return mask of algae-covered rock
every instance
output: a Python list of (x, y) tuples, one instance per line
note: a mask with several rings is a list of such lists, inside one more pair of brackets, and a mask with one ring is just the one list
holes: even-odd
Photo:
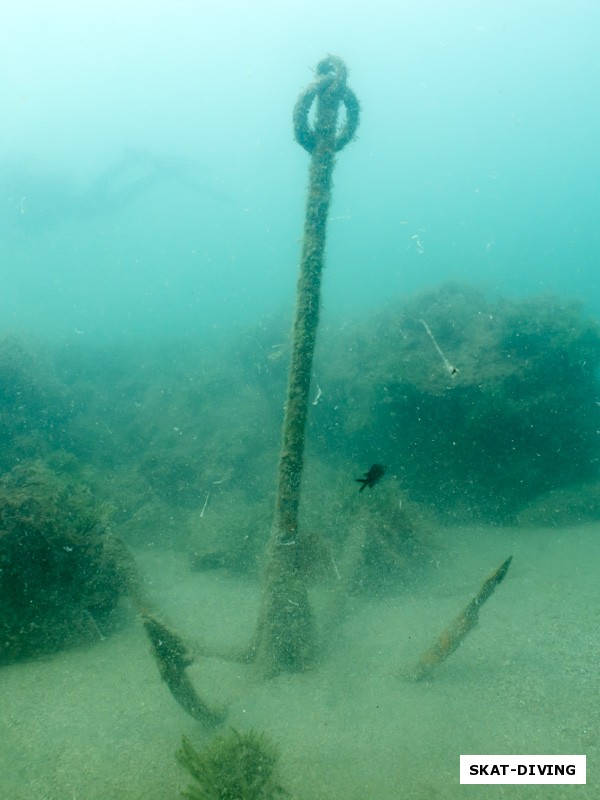
[(538, 497), (522, 509), (517, 518), (519, 524), (527, 526), (554, 527), (563, 527), (593, 522), (600, 519), (600, 481), (553, 490)]
[[(600, 365), (600, 326), (580, 305), (557, 298), (494, 299), (474, 288), (453, 283), (393, 302), (383, 308), (333, 324), (320, 335), (310, 405), (304, 513), (316, 513), (309, 526), (338, 542), (347, 528), (345, 510), (356, 478), (374, 462), (384, 463), (413, 504), (437, 510), (444, 521), (484, 519), (496, 522), (514, 521), (520, 512), (546, 493), (595, 483), (600, 477), (600, 418), (598, 369)], [(118, 347), (104, 351), (80, 341), (55, 354), (56, 366), (43, 346), (11, 336), (0, 341), (0, 469), (34, 457), (48, 461), (58, 449), (69, 450), (95, 477), (95, 492), (113, 505), (112, 520), (129, 542), (156, 543), (191, 551), (193, 563), (200, 568), (252, 569), (271, 526), (269, 499), (274, 491), (289, 344), (288, 322), (276, 316), (215, 345), (186, 341), (130, 349)]]
[(82, 642), (100, 639), (110, 630), (120, 598), (132, 583), (132, 568), (124, 548), (103, 524), (95, 508), (88, 490), (70, 477), (53, 473), (42, 461), (33, 461), (16, 467), (0, 479), (0, 663), (51, 652)]
[(446, 515), (481, 517), (499, 521), (511, 518), (537, 495), (561, 487), (595, 479), (598, 475), (600, 411), (597, 400), (600, 359), (600, 323), (584, 314), (580, 305), (542, 297), (519, 300), (490, 300), (482, 293), (469, 287), (450, 285), (423, 293), (371, 316), (361, 325), (330, 334), (324, 344), (321, 368), (328, 402), (321, 407), (317, 433), (323, 449), (371, 453), (397, 473), (413, 499), (434, 506)]
[(266, 544), (271, 518), (270, 509), (262, 499), (252, 502), (238, 489), (207, 494), (205, 500), (206, 506), (195, 513), (195, 517), (188, 544), (191, 568), (202, 571), (222, 569), (233, 574), (238, 574), (256, 571), (258, 560), (263, 553)]
[(422, 572), (434, 549), (433, 527), (425, 509), (414, 503), (398, 488), (396, 481), (391, 480), (378, 488), (378, 495), (362, 505), (349, 523), (350, 531), (358, 527), (362, 530), (362, 542), (353, 582), (354, 589), (380, 591), (401, 586), (409, 586)]

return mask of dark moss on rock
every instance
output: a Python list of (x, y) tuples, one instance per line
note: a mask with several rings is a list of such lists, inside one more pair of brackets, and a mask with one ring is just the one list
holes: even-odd
[(132, 585), (132, 566), (122, 545), (101, 522), (88, 489), (70, 477), (55, 473), (41, 461), (34, 461), (16, 467), (0, 479), (0, 663), (52, 652), (87, 641), (99, 640), (112, 628), (120, 598)]
[(598, 475), (600, 412), (597, 399), (600, 358), (600, 324), (584, 314), (580, 305), (549, 298), (492, 301), (473, 288), (450, 285), (424, 293), (370, 317), (361, 325), (329, 335), (320, 368), (327, 378), (328, 405), (322, 408), (315, 432), (325, 453), (349, 452), (374, 454), (396, 472), (413, 499), (436, 507), (447, 516), (501, 520), (511, 519), (535, 497), (550, 490), (595, 479)]

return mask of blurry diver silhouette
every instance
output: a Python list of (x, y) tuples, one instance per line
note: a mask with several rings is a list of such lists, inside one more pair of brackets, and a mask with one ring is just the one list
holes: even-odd
[(129, 149), (87, 187), (79, 190), (67, 174), (45, 174), (16, 163), (5, 165), (0, 171), (0, 201), (4, 207), (0, 212), (0, 227), (7, 227), (15, 232), (24, 231), (31, 233), (75, 220), (99, 217), (117, 212), (156, 187), (170, 183), (176, 183), (202, 195), (216, 199), (223, 199), (223, 195), (205, 183), (202, 166), (192, 160), (167, 156), (161, 156), (137, 149)]

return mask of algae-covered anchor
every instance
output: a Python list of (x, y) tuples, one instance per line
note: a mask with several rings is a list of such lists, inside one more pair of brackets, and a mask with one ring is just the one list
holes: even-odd
[(480, 607), (486, 602), (506, 576), (512, 559), (512, 554), (485, 580), (477, 594), (458, 617), (439, 636), (431, 648), (426, 651), (408, 677), (417, 681), (429, 678), (434, 669), (456, 650), (468, 633), (477, 625)]
[[(306, 559), (303, 555), (305, 544), (298, 522), (305, 433), (316, 336), (318, 326), (321, 278), (335, 154), (354, 138), (359, 119), (359, 102), (346, 84), (347, 70), (342, 60), (329, 55), (317, 65), (315, 81), (300, 95), (294, 110), (294, 129), (296, 140), (311, 156), (311, 161), (300, 272), (297, 287), (297, 300), (279, 468), (274, 520), (269, 544), (255, 647), (255, 657), (259, 671), (264, 675), (274, 675), (282, 671), (301, 671), (311, 664), (315, 655), (314, 620), (307, 593)], [(316, 99), (316, 112), (312, 127), (309, 118), (311, 108)], [(339, 111), (345, 107), (345, 119), (338, 128)]]
[(193, 660), (181, 638), (171, 631), (165, 624), (148, 614), (143, 614), (142, 619), (144, 627), (151, 643), (161, 676), (167, 685), (174, 698), (187, 713), (197, 720), (211, 726), (216, 726), (222, 723), (226, 717), (225, 713), (211, 709), (207, 705), (199, 696), (186, 673), (185, 669), (192, 664)]

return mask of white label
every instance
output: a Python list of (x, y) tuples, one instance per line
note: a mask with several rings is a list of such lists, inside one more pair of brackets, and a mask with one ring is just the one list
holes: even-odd
[(586, 755), (460, 755), (460, 784), (586, 784)]

